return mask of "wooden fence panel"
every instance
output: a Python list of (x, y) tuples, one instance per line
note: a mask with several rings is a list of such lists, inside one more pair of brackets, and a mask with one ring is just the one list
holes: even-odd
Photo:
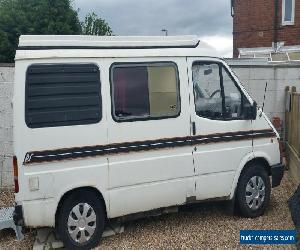
[(297, 133), (295, 137), (294, 147), (298, 155), (299, 158), (300, 156), (300, 93), (294, 94), (295, 101), (294, 105), (295, 109), (295, 122), (294, 129)]
[(292, 100), (291, 107), (291, 117), (290, 136), (290, 145), (293, 147), (299, 158), (300, 154), (300, 129), (300, 107), (299, 109), (300, 101), (300, 93), (292, 93), (292, 97), (291, 102)]
[(287, 99), (286, 108), (286, 117), (285, 115), (286, 123), (285, 127), (286, 129), (285, 137), (287, 140), (286, 146), (287, 152), (289, 169), (292, 176), (298, 185), (300, 182), (300, 93), (297, 93), (295, 88), (287, 88), (286, 91), (287, 91), (286, 95)]
[(286, 88), (287, 94), (287, 102), (291, 103), (287, 103), (286, 118), (286, 126), (287, 134), (286, 136), (289, 146), (293, 148), (299, 157), (300, 155), (300, 93), (297, 93), (295, 88), (289, 89), (291, 88)]

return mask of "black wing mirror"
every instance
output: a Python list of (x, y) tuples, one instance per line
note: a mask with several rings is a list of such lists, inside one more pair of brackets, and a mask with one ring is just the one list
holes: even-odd
[(252, 104), (247, 104), (244, 106), (245, 118), (247, 120), (256, 120), (257, 114), (257, 103), (255, 102), (251, 105)]

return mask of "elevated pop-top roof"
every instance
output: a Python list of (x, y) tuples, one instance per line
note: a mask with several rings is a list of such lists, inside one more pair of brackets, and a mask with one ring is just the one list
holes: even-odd
[(106, 37), (100, 36), (56, 35), (22, 35), (19, 40), (19, 46), (16, 52), (15, 60), (37, 59), (50, 58), (103, 58), (154, 57), (184, 57), (207, 56), (218, 56), (217, 51), (203, 42), (199, 40), (197, 36), (112, 36)]
[(22, 35), (19, 40), (19, 50), (51, 49), (69, 48), (74, 49), (88, 48), (103, 49), (116, 49), (129, 48), (136, 49), (159, 48), (195, 48), (199, 45), (199, 40), (197, 36), (93, 36), (71, 35)]

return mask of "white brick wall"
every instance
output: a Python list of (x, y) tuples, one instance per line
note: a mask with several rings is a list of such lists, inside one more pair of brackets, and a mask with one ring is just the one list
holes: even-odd
[[(252, 96), (258, 103), (258, 105), (262, 106), (265, 84), (268, 80), (268, 88), (266, 96), (265, 109), (266, 112), (269, 117), (277, 116), (284, 117), (284, 102), (285, 94), (284, 92), (285, 86), (291, 85), (296, 86), (299, 91), (300, 89), (300, 64), (271, 66), (269, 65), (254, 65), (251, 63), (248, 65), (238, 65), (231, 60), (229, 63), (246, 88)], [(9, 187), (13, 185), (12, 162), (13, 147), (12, 136), (13, 132), (12, 131), (12, 107), (11, 103), (13, 91), (14, 68), (12, 67), (4, 66), (0, 64), (0, 187)]]
[(13, 146), (13, 125), (12, 106), (12, 102), (14, 75), (14, 67), (11, 65), (0, 65), (0, 187), (11, 187), (13, 182), (12, 164)]

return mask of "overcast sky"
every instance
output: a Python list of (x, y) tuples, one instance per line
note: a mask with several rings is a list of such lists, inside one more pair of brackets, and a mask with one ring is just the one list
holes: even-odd
[(202, 40), (207, 42), (218, 50), (223, 56), (232, 57), (232, 18), (230, 14), (230, 0), (74, 0), (74, 7), (79, 10), (81, 20), (88, 13), (93, 11), (107, 21), (112, 29), (115, 35), (160, 35), (165, 34), (160, 30), (167, 29), (170, 35), (198, 35)]

